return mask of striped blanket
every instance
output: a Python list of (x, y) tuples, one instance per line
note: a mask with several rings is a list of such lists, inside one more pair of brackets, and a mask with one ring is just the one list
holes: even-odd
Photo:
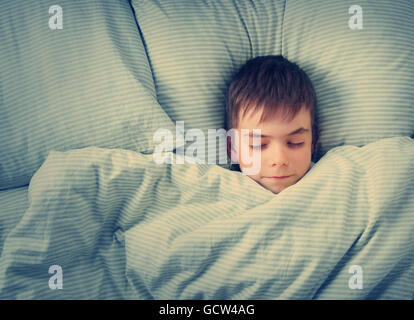
[(414, 143), (411, 137), (396, 137), (376, 141), (363, 147), (341, 146), (331, 150), (297, 183), (278, 194), (273, 194), (243, 174), (214, 165), (202, 164), (156, 164), (150, 155), (122, 149), (107, 149), (92, 147), (64, 152), (52, 152), (31, 180), (29, 188), (30, 207), (5, 239), (0, 258), (0, 298), (5, 299), (413, 299), (414, 295)]

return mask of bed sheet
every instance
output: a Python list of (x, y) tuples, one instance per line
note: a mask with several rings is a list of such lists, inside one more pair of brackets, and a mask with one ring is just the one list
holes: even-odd
[(14, 188), (0, 191), (0, 253), (1, 253), (3, 245), (4, 240), (9, 232), (16, 226), (23, 216), (25, 212), (29, 206), (28, 195), (28, 186), (18, 188)]
[[(156, 164), (151, 156), (120, 149), (87, 148), (63, 152), (52, 152), (31, 181), (28, 192), (30, 204), (23, 216), (5, 238), (0, 261), (0, 298), (25, 299), (413, 299), (414, 287), (414, 143), (410, 137), (395, 137), (377, 141), (364, 147), (342, 146), (331, 150), (296, 184), (275, 195), (244, 175), (215, 165), (191, 164)], [(63, 273), (62, 290), (50, 287), (50, 266), (59, 266)]]

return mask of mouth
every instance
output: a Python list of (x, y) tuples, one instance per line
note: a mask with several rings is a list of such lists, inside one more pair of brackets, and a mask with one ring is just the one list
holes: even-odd
[(270, 177), (264, 177), (266, 178), (274, 180), (281, 180), (291, 177), (289, 176), (272, 176)]

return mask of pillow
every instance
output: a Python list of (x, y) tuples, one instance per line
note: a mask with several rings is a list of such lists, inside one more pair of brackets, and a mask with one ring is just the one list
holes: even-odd
[(359, 8), (353, 6), (356, 2), (339, 0), (329, 1), (316, 1), (298, 0), (287, 1), (283, 27), (282, 44), (282, 54), (288, 59), (297, 63), (307, 72), (314, 84), (318, 99), (317, 116), (320, 128), (320, 134), (318, 158), (334, 147), (347, 144), (361, 146), (380, 139), (401, 135), (410, 136), (414, 134), (414, 46), (412, 45), (414, 37), (414, 2), (410, 0), (394, 1), (358, 1)]
[(59, 29), (58, 11), (48, 9), (57, 3), (46, 0), (30, 2), (10, 0), (2, 3), (0, 13), (0, 36), (1, 40), (0, 61), (0, 104), (1, 108), (0, 125), (0, 189), (22, 186), (28, 184), (32, 175), (40, 166), (51, 150), (63, 150), (93, 146), (130, 149), (142, 152), (151, 152), (155, 147), (152, 134), (159, 128), (165, 128), (174, 133), (174, 124), (156, 101), (156, 95), (151, 72), (132, 9), (128, 1), (66, 1), (61, 3), (63, 29)]
[[(184, 132), (188, 133), (189, 129), (200, 129), (207, 139), (209, 129), (225, 128), (225, 93), (231, 77), (247, 60), (260, 55), (281, 54), (281, 27), (285, 1), (241, 1), (165, 0), (161, 1), (145, 0), (131, 0), (153, 72), (158, 101), (173, 121), (183, 121)], [(215, 150), (217, 156), (225, 154), (227, 158), (226, 149)], [(219, 164), (219, 157), (215, 163)]]

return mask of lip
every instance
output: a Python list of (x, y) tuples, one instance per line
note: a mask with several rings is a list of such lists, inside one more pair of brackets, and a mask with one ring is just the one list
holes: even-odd
[(291, 176), (272, 176), (270, 177), (265, 177), (267, 178), (275, 180), (282, 180), (287, 178)]

